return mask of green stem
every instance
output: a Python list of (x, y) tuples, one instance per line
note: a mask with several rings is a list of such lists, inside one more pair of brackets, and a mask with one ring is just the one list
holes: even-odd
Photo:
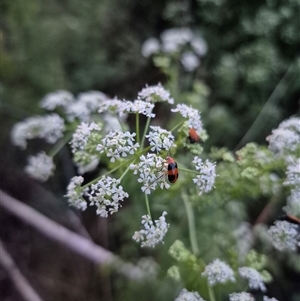
[(141, 150), (144, 144), (145, 136), (148, 130), (150, 124), (151, 118), (152, 117), (148, 117), (146, 123), (143, 134), (140, 146), (141, 146)]
[(178, 167), (180, 171), (183, 171), (196, 174), (199, 174), (199, 172), (195, 170), (188, 169), (178, 166), (180, 167)]
[(136, 132), (137, 142), (140, 143), (140, 139), (139, 124), (139, 113), (136, 113)]
[(59, 140), (60, 141), (56, 144), (54, 146), (50, 151), (49, 154), (50, 157), (54, 157), (67, 143), (69, 141), (73, 134), (73, 132), (68, 132), (70, 133), (67, 133), (63, 139)]
[(185, 121), (184, 119), (183, 121), (182, 121), (173, 127), (170, 131), (171, 132), (175, 131), (175, 130), (181, 126)]
[(182, 199), (183, 199), (187, 214), (189, 230), (190, 241), (191, 243), (193, 253), (196, 255), (199, 253), (199, 249), (197, 241), (196, 231), (194, 215), (193, 209), (191, 204), (186, 193), (182, 193)]
[(215, 301), (216, 299), (215, 300), (215, 295), (213, 290), (211, 286), (208, 284), (208, 288), (210, 301)]
[[(135, 157), (130, 159), (126, 161), (125, 161), (111, 170), (102, 175), (101, 175), (88, 183), (81, 187), (84, 188), (85, 188), (91, 185), (91, 184), (95, 183), (102, 177), (110, 174), (114, 172), (123, 166), (132, 162), (136, 159)], [(129, 165), (128, 167), (127, 169), (129, 169)], [(125, 171), (127, 174), (127, 170)]]
[(121, 127), (122, 131), (125, 131), (124, 125), (120, 118), (118, 116), (117, 118), (119, 123)]
[(147, 213), (150, 217), (152, 220), (150, 209), (149, 203), (148, 196), (149, 195), (145, 194), (145, 204), (146, 202)]
[(127, 168), (120, 177), (119, 180), (121, 181), (123, 178), (127, 173), (130, 169), (130, 165), (129, 164)]

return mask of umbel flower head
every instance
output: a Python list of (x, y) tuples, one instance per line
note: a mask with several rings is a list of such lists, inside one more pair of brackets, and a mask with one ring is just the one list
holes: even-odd
[(153, 247), (159, 243), (162, 242), (164, 237), (167, 232), (169, 225), (166, 221), (165, 217), (168, 213), (164, 211), (158, 220), (152, 221), (151, 216), (147, 215), (142, 216), (142, 222), (143, 229), (140, 230), (135, 232), (132, 238), (136, 241), (141, 243), (141, 247)]
[(89, 201), (89, 205), (95, 205), (97, 209), (96, 208), (96, 213), (102, 217), (108, 217), (108, 214), (112, 214), (118, 211), (119, 207), (122, 205), (119, 203), (129, 196), (127, 192), (125, 192), (120, 184), (120, 180), (106, 176), (104, 176), (94, 184), (92, 184), (88, 187), (83, 188), (81, 186), (84, 180), (83, 176), (77, 176), (72, 178), (67, 188), (67, 192), (66, 196), (68, 199), (69, 204), (83, 211), (86, 210), (88, 204), (87, 200)]
[(218, 283), (227, 283), (225, 282), (230, 281), (234, 282), (235, 281), (234, 274), (233, 270), (224, 262), (219, 259), (215, 259), (214, 261), (206, 266), (204, 272), (200, 275), (207, 278), (209, 285), (212, 286)]
[(199, 111), (185, 104), (177, 104), (176, 108), (171, 109), (172, 112), (179, 112), (182, 116), (183, 117), (187, 119), (187, 124), (189, 128), (193, 128), (196, 132), (201, 132), (203, 128), (202, 129), (202, 124), (200, 116)]
[(258, 271), (250, 267), (243, 267), (239, 268), (239, 273), (241, 276), (242, 277), (247, 279), (249, 283), (249, 288), (252, 289), (259, 289), (264, 292), (266, 291), (266, 288), (261, 275)]
[(166, 173), (165, 159), (155, 154), (148, 153), (146, 156), (142, 155), (138, 164), (133, 164), (135, 163), (130, 164), (130, 169), (134, 171), (134, 174), (139, 174), (138, 182), (142, 184), (141, 190), (146, 194), (150, 194), (152, 190), (155, 190), (158, 185), (161, 189), (166, 188), (167, 190), (170, 186), (170, 184), (166, 182), (166, 177), (164, 176)]
[(12, 130), (11, 137), (13, 144), (25, 150), (27, 146), (27, 140), (32, 139), (37, 139), (35, 138), (43, 139), (47, 142), (53, 144), (60, 138), (63, 136), (63, 132), (65, 128), (64, 121), (59, 115), (55, 114), (49, 114), (51, 115), (37, 116), (28, 118), (21, 122), (15, 124)]
[(158, 85), (152, 86), (147, 86), (141, 90), (138, 94), (138, 98), (147, 102), (155, 103), (156, 102), (167, 102), (170, 104), (174, 104), (174, 99), (170, 97), (170, 92), (164, 89), (164, 87), (159, 83)]
[(173, 147), (175, 147), (174, 143), (174, 139), (175, 139), (171, 132), (168, 131), (158, 126), (150, 126), (151, 131), (149, 133), (146, 137), (147, 138), (149, 142), (151, 147), (151, 151), (155, 152), (159, 152), (164, 149), (168, 151)]
[(300, 118), (294, 117), (286, 120), (279, 124), (278, 129), (272, 130), (272, 134), (265, 139), (269, 142), (269, 149), (277, 154), (284, 154), (293, 152), (299, 149), (300, 131)]
[(191, 291), (191, 292), (184, 288), (184, 289), (181, 290), (178, 296), (174, 301), (206, 301), (201, 297), (200, 297), (199, 293), (194, 291)]
[(136, 135), (136, 133), (124, 132), (116, 130), (111, 130), (101, 141), (98, 145), (96, 149), (100, 152), (100, 154), (104, 153), (110, 158), (110, 162), (114, 162), (118, 159), (122, 157), (126, 157), (131, 154), (135, 152), (139, 146), (139, 144), (134, 142), (134, 138)]
[(29, 156), (28, 160), (28, 164), (25, 168), (25, 172), (35, 179), (43, 182), (48, 180), (48, 178), (52, 175), (55, 168), (52, 157), (47, 156), (44, 152), (40, 152), (35, 156)]
[(275, 221), (275, 225), (270, 227), (269, 231), (268, 229), (268, 234), (269, 234), (272, 240), (272, 242), (275, 248), (281, 251), (285, 250), (289, 250), (296, 251), (300, 241), (300, 237), (299, 233), (298, 226), (293, 224), (286, 221)]
[(241, 292), (239, 293), (233, 293), (229, 295), (229, 300), (232, 301), (255, 301), (254, 297), (250, 294), (246, 292)]
[(193, 162), (195, 165), (196, 170), (199, 171), (199, 175), (195, 176), (197, 177), (192, 180), (198, 186), (199, 190), (199, 195), (200, 195), (204, 192), (208, 192), (212, 189), (215, 179), (216, 175), (215, 168), (215, 163), (212, 163), (207, 160), (204, 163), (201, 158), (197, 156), (195, 156)]

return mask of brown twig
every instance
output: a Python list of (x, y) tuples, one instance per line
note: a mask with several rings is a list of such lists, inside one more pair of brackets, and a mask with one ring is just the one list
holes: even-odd
[(90, 240), (75, 233), (53, 221), (43, 215), (27, 205), (19, 201), (0, 190), (0, 205), (12, 214), (16, 216), (49, 238), (60, 243), (76, 253), (99, 265), (107, 265), (112, 267), (122, 274), (131, 279), (138, 280), (146, 277), (146, 273), (138, 267), (130, 263), (125, 263), (120, 258), (109, 251), (97, 245)]
[(1, 240), (0, 241), (0, 263), (7, 273), (18, 291), (23, 298), (28, 301), (42, 301), (42, 299), (41, 298), (31, 286), (27, 280), (20, 271), (16, 265), (14, 261), (10, 255), (6, 250)]

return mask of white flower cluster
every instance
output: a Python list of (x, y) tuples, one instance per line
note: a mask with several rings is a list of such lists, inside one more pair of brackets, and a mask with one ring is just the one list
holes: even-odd
[(100, 104), (104, 102), (108, 101), (108, 97), (103, 93), (99, 91), (91, 91), (83, 93), (82, 93), (78, 95), (77, 101), (75, 102), (71, 105), (65, 108), (65, 111), (67, 115), (68, 120), (72, 122), (76, 119), (78, 119), (85, 122), (89, 122), (91, 119), (91, 115), (96, 112)]
[[(201, 36), (195, 35), (191, 29), (183, 27), (181, 28), (174, 28), (166, 30), (161, 34), (161, 44), (157, 39), (152, 37), (148, 39), (143, 43), (142, 48), (142, 56), (147, 57), (160, 52), (173, 54), (183, 51), (183, 54), (181, 60), (183, 67), (188, 71), (193, 71), (199, 66), (200, 62), (199, 58), (205, 55), (207, 51), (207, 45), (205, 41)], [(184, 51), (184, 49), (188, 49)]]
[(94, 122), (88, 123), (82, 122), (77, 128), (73, 135), (72, 139), (70, 143), (72, 152), (75, 153), (76, 151), (83, 150), (86, 146), (90, 135), (93, 130), (100, 131), (101, 127), (97, 124)]
[(68, 203), (73, 206), (83, 211), (86, 210), (88, 204), (85, 198), (90, 202), (89, 205), (94, 205), (97, 207), (96, 212), (98, 214), (102, 217), (106, 217), (110, 214), (117, 212), (120, 206), (120, 202), (129, 196), (127, 192), (124, 192), (123, 188), (120, 184), (120, 180), (110, 177), (104, 176), (94, 184), (92, 184), (88, 187), (83, 188), (81, 186), (84, 180), (83, 176), (77, 176), (72, 178), (67, 188), (67, 194), (64, 196), (68, 198)]
[(163, 240), (163, 239), (167, 232), (169, 225), (166, 221), (165, 216), (168, 213), (164, 211), (158, 220), (152, 221), (151, 216), (147, 215), (142, 216), (142, 220), (141, 224), (143, 225), (143, 229), (140, 230), (135, 232), (132, 238), (136, 241), (141, 243), (141, 247), (153, 247), (159, 243), (164, 241)]
[(271, 298), (267, 296), (264, 296), (263, 299), (263, 301), (279, 301), (275, 298)]
[(229, 300), (232, 301), (255, 301), (254, 297), (250, 294), (246, 292), (242, 292), (240, 293), (233, 293), (229, 295)]
[(106, 217), (110, 214), (117, 212), (120, 206), (120, 202), (129, 196), (127, 192), (124, 192), (123, 188), (120, 184), (120, 180), (111, 177), (103, 176), (97, 183), (90, 186), (89, 191), (85, 194), (88, 198), (90, 202), (90, 205), (95, 205), (97, 208), (96, 213), (102, 217)]
[(74, 97), (70, 92), (63, 90), (58, 90), (58, 91), (51, 93), (47, 94), (41, 101), (40, 106), (45, 109), (48, 110), (54, 110), (58, 107), (66, 108), (70, 106), (75, 102), (75, 98)]
[(200, 116), (199, 111), (185, 104), (177, 104), (176, 108), (171, 109), (172, 112), (178, 112), (183, 116), (181, 117), (187, 118), (187, 124), (189, 128), (191, 128), (195, 129), (196, 132), (201, 132), (202, 130), (202, 124)]
[(155, 152), (159, 152), (163, 149), (167, 150), (168, 151), (173, 147), (175, 147), (174, 143), (174, 139), (175, 139), (171, 132), (161, 128), (162, 127), (156, 126), (150, 126), (151, 131), (149, 133), (146, 137), (147, 138), (149, 142), (151, 147), (151, 151)]
[(234, 282), (235, 281), (234, 274), (233, 270), (224, 262), (219, 259), (215, 259), (214, 261), (206, 266), (204, 272), (201, 273), (202, 276), (207, 278), (209, 285), (212, 286), (218, 283), (227, 283), (225, 282), (230, 281)]
[(291, 215), (300, 217), (300, 188), (296, 188), (291, 190), (291, 194), (290, 195), (287, 199), (287, 204), (283, 209), (286, 213)]
[(162, 190), (164, 187), (167, 189), (171, 186), (166, 181), (166, 177), (164, 176), (166, 173), (166, 168), (165, 166), (166, 160), (155, 154), (148, 153), (146, 156), (142, 155), (138, 164), (130, 164), (130, 169), (134, 170), (134, 174), (139, 174), (138, 182), (142, 184), (141, 190), (146, 194), (150, 194), (151, 190), (155, 190), (158, 185)]
[(77, 118), (82, 121), (86, 122), (90, 121), (92, 113), (96, 112), (99, 106), (103, 102), (107, 102), (108, 98), (105, 94), (99, 91), (91, 91), (79, 94), (76, 100), (73, 95), (66, 91), (60, 90), (53, 93), (46, 95), (40, 104), (42, 108), (49, 110), (54, 110), (58, 107), (62, 107), (66, 115), (68, 120), (72, 122)]
[(170, 92), (164, 89), (164, 87), (159, 83), (158, 85), (152, 86), (147, 86), (141, 90), (138, 94), (138, 98), (152, 103), (159, 102), (167, 102), (170, 104), (174, 104), (174, 99), (170, 97)]
[(114, 114), (118, 114), (120, 118), (121, 117), (122, 117), (127, 114), (125, 113), (130, 111), (130, 107), (131, 103), (130, 101), (120, 100), (116, 98), (112, 99), (110, 99), (104, 102), (100, 103), (98, 112), (100, 113), (107, 112)]
[(86, 210), (87, 206), (87, 202), (86, 201), (83, 197), (84, 193), (87, 189), (82, 189), (81, 185), (84, 181), (84, 178), (81, 176), (74, 176), (70, 181), (67, 187), (67, 194), (64, 196), (68, 199), (68, 203), (73, 206), (83, 211)]
[(199, 293), (194, 291), (189, 292), (188, 290), (184, 288), (184, 289), (181, 290), (178, 296), (174, 301), (205, 301), (204, 299), (200, 297)]
[(271, 236), (272, 242), (275, 248), (281, 251), (284, 250), (289, 250), (296, 251), (298, 245), (299, 247), (300, 245), (300, 237), (299, 232), (298, 225), (293, 224), (286, 221), (275, 221), (275, 225), (270, 227), (267, 233)]
[(197, 177), (193, 179), (193, 181), (198, 187), (200, 191), (199, 190), (199, 195), (200, 195), (204, 192), (208, 192), (212, 189), (215, 179), (216, 175), (215, 168), (216, 167), (215, 163), (212, 163), (207, 160), (206, 159), (205, 164), (200, 157), (195, 156), (193, 162), (195, 165), (196, 170), (199, 171), (200, 174), (196, 176)]
[(154, 104), (149, 102), (138, 99), (131, 103), (130, 104), (130, 109), (129, 107), (130, 112), (134, 113), (138, 113), (146, 116), (149, 118), (154, 118), (155, 116), (156, 115), (152, 112), (154, 107)]
[(300, 118), (294, 117), (284, 121), (279, 125), (277, 129), (273, 130), (271, 135), (266, 138), (269, 143), (269, 149), (275, 153), (283, 155), (290, 152), (294, 152), (295, 150), (299, 149), (300, 133)]
[(102, 139), (100, 144), (98, 144), (96, 150), (102, 153), (106, 153), (106, 156), (110, 158), (110, 162), (114, 162), (118, 159), (122, 157), (126, 157), (130, 154), (134, 154), (134, 152), (138, 149), (139, 145), (138, 143), (134, 143), (134, 138), (136, 135), (136, 133), (125, 132), (114, 130), (112, 130)]
[(49, 143), (53, 144), (60, 138), (63, 136), (63, 132), (65, 128), (64, 121), (59, 115), (55, 114), (50, 114), (52, 115), (38, 116), (28, 118), (21, 122), (15, 124), (12, 130), (11, 137), (13, 144), (21, 148), (26, 149), (27, 145), (27, 140), (32, 139), (38, 138), (43, 139)]
[(43, 182), (48, 180), (48, 178), (52, 175), (55, 168), (52, 157), (47, 156), (44, 152), (40, 152), (35, 156), (29, 156), (28, 160), (28, 164), (25, 168), (25, 172), (35, 179)]
[(263, 279), (260, 273), (256, 270), (250, 267), (242, 267), (240, 268), (239, 269), (239, 273), (241, 276), (242, 277), (247, 279), (249, 283), (249, 288), (252, 289), (259, 289), (263, 292), (267, 291), (266, 290), (265, 283), (264, 285)]
[(116, 99), (112, 99), (112, 100), (107, 101), (100, 104), (98, 112), (100, 113), (105, 112), (113, 113), (114, 114), (118, 114), (120, 118), (121, 117), (126, 116), (126, 114), (131, 113), (136, 113), (144, 115), (150, 118), (154, 118), (155, 114), (152, 112), (154, 107), (154, 104), (150, 102), (145, 101), (141, 99), (138, 99), (132, 102), (130, 101)]
[(285, 185), (294, 186), (300, 188), (300, 158), (296, 158), (298, 159), (291, 159), (291, 162), (288, 164), (286, 173), (287, 177), (287, 178), (283, 184)]

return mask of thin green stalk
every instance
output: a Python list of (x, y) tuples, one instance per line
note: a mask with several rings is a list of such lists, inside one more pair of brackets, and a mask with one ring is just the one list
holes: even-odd
[(150, 124), (151, 118), (152, 117), (148, 117), (146, 123), (143, 134), (140, 146), (141, 146), (141, 150), (144, 144), (145, 136), (148, 130)]
[(65, 146), (72, 136), (73, 132), (68, 132), (70, 133), (67, 133), (63, 139), (59, 140), (60, 141), (56, 144), (54, 146), (50, 151), (48, 155), (51, 157), (53, 157)]
[(216, 299), (215, 300), (215, 295), (213, 290), (211, 286), (208, 284), (208, 288), (210, 301), (215, 301)]
[(127, 173), (130, 169), (130, 165), (129, 164), (127, 168), (120, 177), (119, 180), (121, 181), (123, 178)]
[(183, 171), (191, 173), (198, 174), (199, 172), (195, 170), (187, 169), (179, 166), (178, 168), (181, 170), (179, 171)]
[(145, 194), (145, 201), (148, 215), (149, 215), (152, 220), (150, 209), (149, 203), (148, 196), (149, 195)]
[[(130, 159), (126, 161), (125, 161), (111, 170), (110, 170), (104, 174), (102, 175), (101, 175), (88, 183), (81, 187), (84, 188), (85, 188), (89, 186), (94, 183), (95, 183), (102, 177), (110, 174), (114, 172), (123, 166), (132, 162), (136, 159), (135, 157)], [(128, 167), (127, 169), (129, 169), (129, 165)], [(125, 171), (127, 174), (127, 170)]]
[(184, 119), (183, 121), (182, 121), (173, 127), (170, 131), (171, 132), (172, 132), (181, 126), (185, 121)]
[(139, 123), (139, 113), (136, 113), (136, 132), (137, 142), (140, 143), (140, 138)]
[(199, 253), (199, 249), (197, 241), (196, 231), (194, 215), (193, 209), (191, 204), (186, 193), (182, 193), (182, 199), (183, 199), (187, 214), (189, 230), (190, 241), (192, 248), (193, 253), (196, 255)]
[(120, 118), (118, 116), (117, 118), (119, 123), (121, 127), (122, 131), (125, 131), (124, 125)]

